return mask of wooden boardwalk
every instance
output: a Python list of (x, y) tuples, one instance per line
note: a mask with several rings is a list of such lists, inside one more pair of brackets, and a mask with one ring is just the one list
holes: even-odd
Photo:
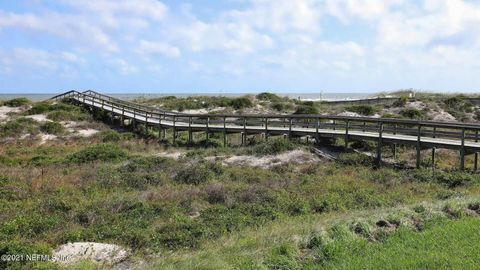
[(227, 134), (237, 133), (242, 134), (242, 144), (246, 142), (247, 134), (263, 134), (266, 140), (271, 136), (303, 137), (312, 138), (318, 141), (324, 138), (344, 138), (346, 148), (350, 140), (365, 140), (377, 142), (377, 162), (380, 167), (382, 156), (382, 145), (387, 144), (394, 145), (394, 154), (397, 145), (414, 145), (417, 151), (416, 160), (417, 167), (420, 167), (422, 149), (432, 148), (432, 164), (435, 164), (435, 149), (440, 148), (450, 149), (459, 151), (459, 166), (462, 171), (465, 167), (465, 155), (474, 154), (474, 171), (478, 169), (478, 152), (480, 148), (479, 135), (480, 125), (469, 123), (450, 123), (442, 122), (360, 117), (350, 117), (319, 115), (249, 115), (227, 114), (187, 114), (171, 112), (118, 99), (92, 91), (79, 92), (75, 91), (70, 91), (54, 97), (52, 99), (67, 99), (77, 104), (95, 109), (101, 109), (111, 113), (111, 117), (120, 118), (122, 125), (126, 119), (135, 125), (139, 123), (148, 126), (158, 128), (160, 137), (165, 138), (165, 129), (172, 129), (174, 142), (179, 131), (188, 131), (188, 137), (191, 142), (193, 132), (205, 132), (207, 141), (210, 133), (223, 133), (223, 143), (227, 144)]

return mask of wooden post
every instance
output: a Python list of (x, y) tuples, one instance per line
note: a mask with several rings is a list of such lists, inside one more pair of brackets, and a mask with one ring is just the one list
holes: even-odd
[(336, 128), (336, 121), (337, 120), (333, 119), (333, 129), (335, 132)]
[(206, 141), (207, 145), (209, 141), (209, 122), (210, 118), (208, 117), (207, 116), (206, 123)]
[(176, 142), (176, 115), (173, 115), (173, 136), (172, 141), (174, 145)]
[(265, 117), (265, 141), (268, 141), (268, 119), (269, 118)]
[(316, 142), (317, 146), (319, 143), (320, 134), (319, 136), (320, 121), (320, 118), (317, 118), (316, 129)]
[(145, 135), (148, 136), (148, 112), (145, 112)]
[(421, 126), (419, 123), (417, 133), (416, 154), (416, 168), (418, 169), (420, 168), (420, 164), (421, 160), (420, 161), (421, 155)]
[(349, 132), (349, 120), (346, 120), (346, 124), (345, 137), (345, 152), (348, 148)]
[(292, 118), (289, 118), (289, 133), (288, 135), (289, 139), (292, 139)]
[(465, 128), (462, 128), (461, 139), (460, 159), (460, 170), (462, 170), (462, 172), (465, 168)]
[(364, 120), (363, 125), (362, 132), (365, 132), (366, 130), (366, 123)]
[[(432, 170), (435, 171), (435, 161), (436, 147), (433, 147), (432, 150), (432, 154), (431, 152), (432, 158)], [(433, 138), (436, 138), (436, 127), (433, 127)]]
[[(475, 152), (474, 157), (474, 171), (477, 172), (478, 168), (478, 152)], [(476, 137), (475, 142), (478, 142), (479, 137), (479, 133), (477, 129), (476, 133)]]
[(159, 121), (158, 126), (158, 136), (160, 141), (162, 139), (161, 136), (162, 131), (161, 120), (162, 122), (161, 117), (162, 117), (159, 113), (158, 118)]
[[(397, 145), (395, 142), (393, 145), (393, 158), (396, 159), (397, 153)], [(397, 133), (397, 124), (394, 125), (394, 130), (393, 134), (396, 135)]]
[(188, 129), (188, 142), (191, 143), (192, 143), (192, 136), (193, 138), (192, 133), (191, 127), (192, 121), (192, 116), (189, 116)]
[(377, 146), (377, 155), (376, 162), (377, 168), (379, 168), (381, 167), (382, 159), (382, 146), (383, 140), (382, 142), (383, 130), (383, 122), (380, 122), (379, 125), (379, 134)]
[(223, 120), (223, 144), (225, 148), (227, 145), (226, 129), (226, 118), (224, 115)]
[(243, 117), (243, 128), (242, 141), (242, 145), (244, 145), (245, 147), (246, 143), (246, 138), (247, 134), (246, 127), (246, 117)]

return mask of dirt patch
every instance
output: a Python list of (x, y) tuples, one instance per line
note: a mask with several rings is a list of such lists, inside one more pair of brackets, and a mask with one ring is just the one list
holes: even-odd
[(76, 263), (82, 260), (89, 260), (96, 263), (110, 265), (118, 263), (125, 260), (129, 256), (129, 252), (121, 246), (110, 244), (90, 242), (77, 242), (61, 245), (52, 252), (56, 262), (62, 265), (68, 265)]
[(157, 156), (171, 158), (177, 160), (181, 158), (186, 154), (182, 152), (161, 152), (156, 154)]
[(276, 155), (269, 155), (261, 157), (246, 155), (229, 157), (223, 160), (221, 164), (228, 166), (236, 165), (237, 166), (247, 166), (254, 167), (269, 168), (288, 163), (303, 163), (301, 164), (309, 163), (318, 162), (319, 158), (315, 155), (311, 153), (307, 152), (303, 150), (295, 150)]

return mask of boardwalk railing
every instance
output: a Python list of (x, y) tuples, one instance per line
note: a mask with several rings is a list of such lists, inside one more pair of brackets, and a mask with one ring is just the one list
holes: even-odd
[(382, 145), (387, 144), (394, 145), (394, 156), (397, 145), (414, 145), (417, 151), (416, 160), (417, 167), (420, 167), (420, 158), (421, 150), (431, 148), (433, 165), (435, 161), (435, 148), (442, 148), (458, 150), (460, 155), (460, 168), (465, 169), (465, 155), (474, 154), (474, 170), (478, 169), (478, 152), (480, 148), (479, 137), (480, 125), (471, 123), (451, 123), (431, 121), (422, 121), (399, 119), (392, 119), (322, 115), (289, 115), (267, 114), (190, 114), (171, 112), (162, 109), (129, 102), (91, 91), (79, 92), (73, 90), (51, 98), (55, 99), (67, 99), (86, 106), (111, 112), (111, 117), (119, 117), (122, 123), (128, 119), (135, 125), (138, 123), (157, 128), (161, 137), (165, 138), (165, 129), (172, 129), (174, 143), (178, 131), (188, 131), (191, 142), (193, 132), (205, 132), (207, 141), (210, 133), (217, 132), (223, 133), (223, 142), (227, 144), (227, 134), (236, 133), (242, 134), (242, 143), (246, 144), (247, 134), (263, 134), (266, 140), (271, 136), (301, 137), (314, 138), (317, 142), (323, 138), (342, 138), (345, 142), (345, 148), (351, 140), (367, 140), (377, 142), (377, 164), (381, 165), (382, 153)]

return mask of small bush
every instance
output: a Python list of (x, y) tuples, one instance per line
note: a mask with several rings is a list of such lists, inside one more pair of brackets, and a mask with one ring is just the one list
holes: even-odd
[(276, 102), (271, 104), (271, 108), (277, 111), (282, 112), (289, 110), (290, 110), (294, 107), (293, 106), (291, 103), (281, 102)]
[(299, 105), (294, 113), (295, 114), (318, 114), (319, 112), (318, 108), (313, 105)]
[(213, 164), (207, 163), (200, 163), (192, 166), (188, 166), (184, 168), (174, 177), (174, 181), (181, 183), (197, 185), (203, 183), (208, 182), (214, 178), (216, 174), (220, 174), (216, 170)]
[(47, 112), (51, 110), (51, 105), (45, 102), (41, 102), (33, 105), (26, 113), (27, 115), (42, 114)]
[(395, 101), (393, 104), (394, 107), (403, 107), (407, 104), (408, 98), (406, 96), (402, 96), (398, 99), (400, 100)]
[(400, 111), (400, 115), (401, 115), (404, 117), (412, 119), (424, 119), (426, 116), (425, 112), (417, 109), (411, 108), (409, 109), (402, 109), (404, 110)]
[(115, 145), (111, 144), (96, 144), (98, 145), (91, 146), (72, 154), (68, 156), (68, 160), (73, 163), (86, 163), (95, 161), (99, 160), (104, 161), (116, 161), (125, 159), (128, 155), (124, 150)]
[(38, 124), (34, 119), (22, 117), (17, 119), (8, 121), (8, 122), (3, 125), (0, 125), (0, 133), (4, 135), (5, 136), (19, 136), (24, 133), (26, 132), (33, 133), (38, 132), (38, 128), (37, 124)]
[(262, 142), (254, 146), (252, 150), (253, 154), (258, 156), (265, 155), (273, 155), (288, 151), (295, 149), (296, 145), (292, 142), (288, 140), (280, 139), (272, 139), (266, 142)]
[(277, 102), (282, 101), (282, 98), (279, 96), (275, 94), (266, 92), (264, 92), (259, 94), (255, 97), (258, 99), (264, 101)]
[(84, 121), (89, 119), (88, 115), (78, 110), (73, 111), (59, 110), (55, 110), (57, 111), (52, 111), (47, 114), (47, 118), (54, 121)]
[(365, 166), (373, 166), (375, 161), (375, 158), (365, 155), (358, 153), (355, 153), (351, 154), (340, 154), (337, 161), (338, 162), (345, 165), (351, 165), (356, 166), (360, 165)]
[(122, 136), (117, 132), (113, 130), (109, 129), (105, 130), (104, 130), (99, 133), (98, 136), (103, 142), (117, 142), (121, 140), (122, 138)]
[(355, 112), (361, 115), (368, 116), (374, 115), (378, 110), (374, 107), (370, 105), (355, 105), (346, 107), (347, 112), (348, 111)]
[(65, 127), (61, 124), (57, 122), (46, 122), (40, 126), (40, 130), (48, 134), (52, 134), (57, 135), (64, 134), (66, 131)]
[(22, 97), (18, 98), (15, 98), (4, 102), (4, 105), (10, 107), (18, 107), (27, 105), (31, 103), (31, 101), (29, 99)]
[(231, 101), (230, 105), (236, 109), (240, 109), (252, 107), (253, 106), (253, 102), (247, 97), (240, 97), (232, 100)]

